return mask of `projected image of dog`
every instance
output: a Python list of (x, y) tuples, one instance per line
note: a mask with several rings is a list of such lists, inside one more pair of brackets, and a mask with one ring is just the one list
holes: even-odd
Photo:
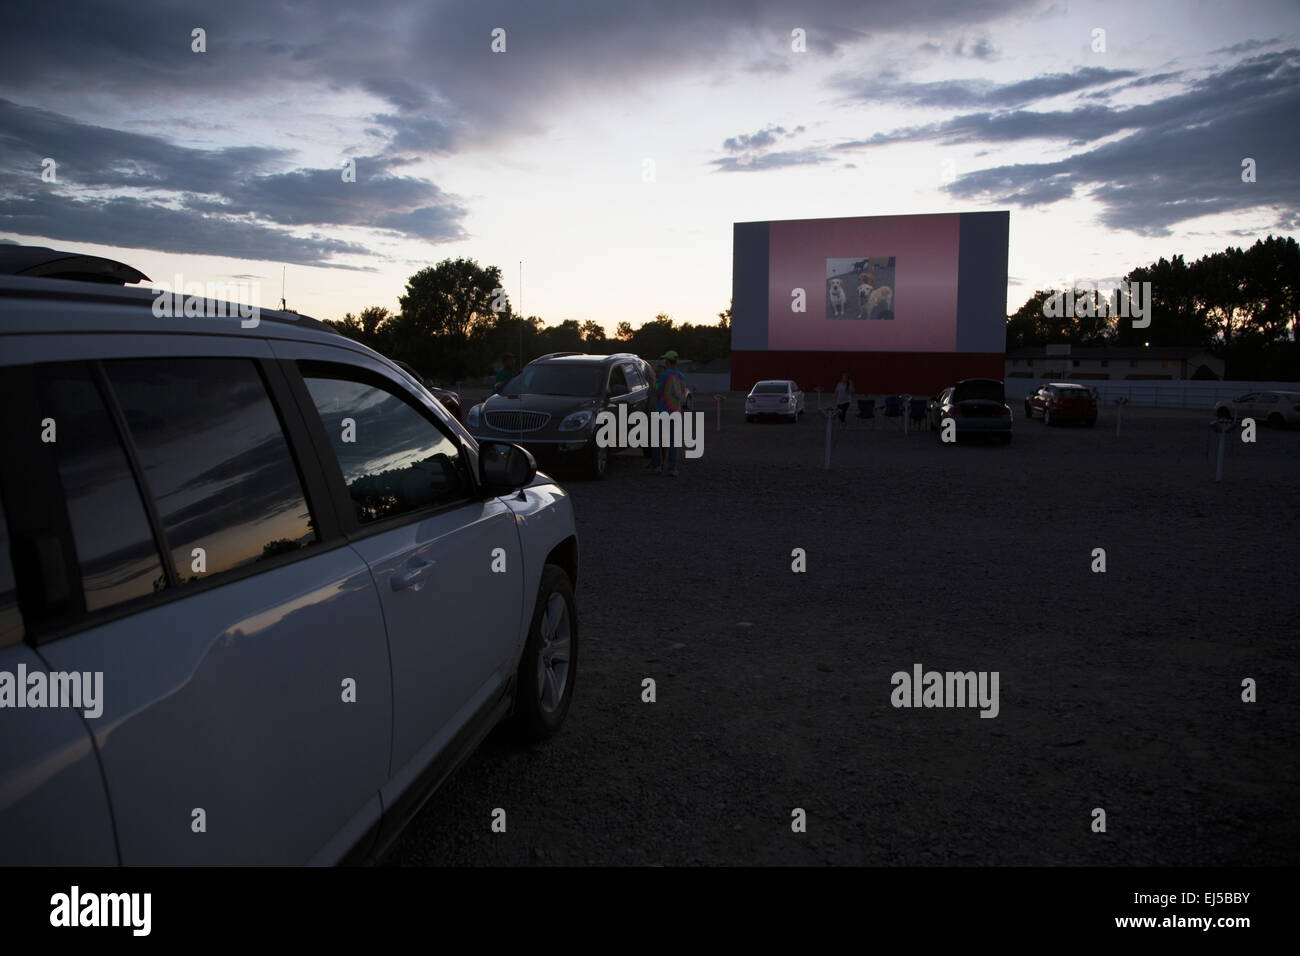
[(858, 317), (863, 318), (867, 314), (867, 306), (869, 298), (874, 288), (874, 273), (862, 273), (859, 277), (859, 284), (857, 288), (858, 302)]
[(893, 319), (892, 300), (892, 289), (887, 286), (882, 286), (873, 290), (867, 298), (866, 312), (868, 319)]
[(829, 295), (834, 316), (843, 316), (846, 298), (841, 279), (834, 278), (829, 280)]

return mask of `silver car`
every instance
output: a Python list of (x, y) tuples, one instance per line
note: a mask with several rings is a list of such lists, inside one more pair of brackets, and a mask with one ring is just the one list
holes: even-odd
[(787, 422), (796, 423), (805, 411), (805, 394), (793, 380), (766, 380), (757, 382), (746, 396), (745, 405), (746, 422), (754, 422), (763, 417), (775, 417)]
[(223, 303), (200, 300), (195, 314), (156, 315), (156, 297), (146, 288), (10, 275), (0, 279), (0, 425), (6, 449), (0, 469), (0, 866), (325, 864), (377, 858), (440, 782), (501, 720), (532, 741), (557, 732), (572, 701), (579, 645), (575, 598), (579, 547), (570, 500), (518, 445), (477, 442), (437, 401), (392, 362), (304, 316), (263, 310), (252, 328)]

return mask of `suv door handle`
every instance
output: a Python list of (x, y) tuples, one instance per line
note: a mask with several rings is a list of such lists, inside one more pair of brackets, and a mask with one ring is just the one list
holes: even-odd
[(409, 560), (404, 569), (394, 573), (390, 579), (392, 590), (397, 591), (409, 589), (419, 592), (428, 576), (436, 566), (436, 561), (427, 561), (419, 557)]

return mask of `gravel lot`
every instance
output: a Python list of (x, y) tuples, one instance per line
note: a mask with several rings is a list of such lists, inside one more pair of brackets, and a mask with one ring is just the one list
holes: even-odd
[[(1253, 446), (1230, 436), (1223, 483), (1216, 484), (1209, 412), (1128, 408), (1117, 439), (1110, 405), (1097, 428), (1051, 427), (1018, 418), (1011, 446), (946, 446), (932, 433), (854, 426), (836, 436), (832, 471), (822, 470), (824, 423), (814, 407), (799, 425), (744, 424), (742, 396), (732, 394), (718, 433), (710, 396), (700, 396), (708, 424), (703, 458), (684, 462), (679, 479), (647, 474), (633, 454), (615, 459), (605, 482), (560, 479), (574, 494), (583, 551), (578, 595), (582, 645), (574, 706), (562, 734), (541, 747), (520, 752), (494, 735), (429, 803), (385, 861), (395, 865), (536, 864), (1300, 864), (1300, 694), (1300, 433), (1261, 428)], [(895, 709), (890, 676), (919, 662), (925, 669), (1000, 672), (1000, 714), (983, 720), (975, 709)], [(507, 809), (508, 833), (490, 832), (494, 807)], [(1258, 703), (1241, 702), (1244, 677), (1258, 681)], [(791, 572), (791, 550), (807, 551), (807, 574)], [(1107, 573), (1089, 571), (1095, 547), (1106, 549)], [(657, 681), (657, 703), (641, 702), (641, 681)], [(807, 833), (791, 832), (791, 810), (807, 812)], [(1106, 809), (1106, 833), (1090, 831), (1095, 806)]]

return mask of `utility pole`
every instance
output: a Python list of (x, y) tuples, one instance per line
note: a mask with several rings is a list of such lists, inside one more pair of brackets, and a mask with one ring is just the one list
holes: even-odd
[(523, 345), (523, 323), (525, 320), (525, 314), (523, 310), (522, 275), (522, 267), (523, 263), (521, 259), (519, 262), (519, 290), (520, 316), (521, 323), (519, 329), (519, 338), (518, 369), (522, 370), (524, 364)]

